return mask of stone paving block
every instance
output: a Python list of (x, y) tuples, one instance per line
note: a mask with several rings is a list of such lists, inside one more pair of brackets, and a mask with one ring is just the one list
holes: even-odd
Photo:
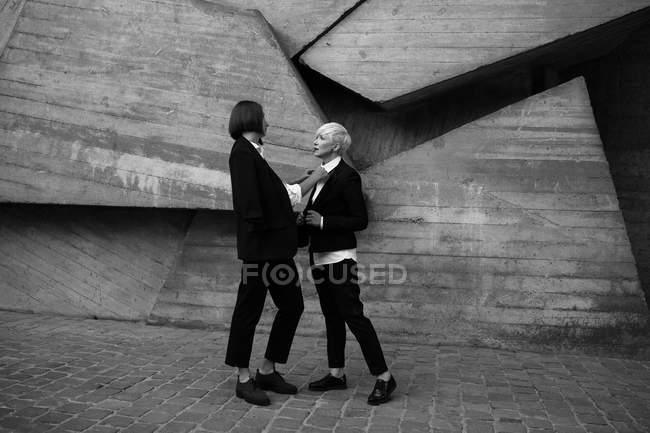
[(113, 412), (112, 410), (95, 408), (92, 407), (79, 414), (79, 417), (94, 420), (101, 420), (112, 414)]
[(126, 406), (124, 407), (136, 407), (144, 409), (150, 410), (159, 406), (163, 404), (164, 400), (152, 397), (147, 395), (138, 400), (134, 401), (130, 406)]
[(197, 425), (193, 423), (175, 422), (170, 422), (159, 429), (156, 433), (187, 433), (195, 429)]
[(16, 411), (14, 415), (21, 418), (35, 418), (43, 415), (48, 412), (48, 408), (38, 407), (26, 407)]
[(133, 418), (117, 415), (113, 415), (101, 421), (101, 424), (106, 425), (117, 427), (126, 427), (135, 422)]
[(195, 399), (199, 399), (205, 395), (208, 391), (203, 389), (195, 388), (187, 388), (178, 393), (179, 397), (183, 397)]
[(54, 411), (51, 411), (38, 418), (36, 418), (36, 422), (40, 423), (51, 424), (59, 424), (67, 420), (67, 419), (72, 418), (70, 414), (63, 413)]
[(192, 413), (205, 414), (209, 415), (210, 414), (214, 411), (217, 406), (209, 404), (206, 404), (199, 401), (188, 408), (185, 410)]
[(174, 418), (174, 422), (185, 423), (194, 423), (198, 424), (204, 420), (209, 416), (209, 412), (201, 412), (189, 410), (185, 410), (187, 411), (182, 412)]
[(494, 423), (494, 431), (497, 433), (525, 433), (526, 429), (522, 423), (505, 422), (498, 421)]
[(61, 424), (60, 427), (65, 430), (71, 430), (69, 431), (79, 432), (83, 431), (96, 424), (97, 422), (96, 420), (92, 420), (80, 418), (73, 418)]
[(531, 429), (535, 428), (538, 429), (545, 429), (552, 430), (553, 427), (551, 422), (550, 421), (546, 419), (534, 418), (527, 417), (522, 421), (524, 421), (524, 425)]
[(285, 429), (294, 430), (298, 430), (303, 424), (303, 419), (295, 419), (289, 418), (277, 417), (271, 421), (270, 427), (273, 428)]
[(304, 421), (308, 425), (321, 428), (332, 428), (336, 425), (338, 421), (338, 417), (313, 414)]
[(124, 401), (131, 402), (135, 401), (141, 398), (143, 393), (139, 392), (134, 392), (128, 391), (130, 392), (121, 392), (116, 394), (112, 396), (112, 398)]
[(237, 422), (237, 420), (217, 417), (210, 417), (209, 419), (200, 424), (201, 427), (209, 431), (214, 432), (225, 432), (230, 430)]
[(78, 414), (83, 412), (90, 408), (90, 405), (88, 404), (72, 402), (68, 402), (57, 408), (61, 412), (73, 414)]
[(578, 413), (576, 417), (580, 422), (584, 424), (605, 425), (607, 424), (607, 422), (603, 417), (598, 414), (582, 414)]
[(10, 400), (9, 400), (4, 403), (6, 407), (18, 410), (23, 408), (32, 407), (34, 404), (34, 402), (29, 400), (16, 399), (12, 399)]
[(300, 420), (304, 420), (311, 413), (307, 410), (287, 407), (280, 410), (278, 414), (279, 417), (283, 417)]
[(349, 417), (345, 417), (340, 419), (337, 425), (337, 429), (338, 427), (344, 428), (365, 429), (369, 421), (369, 419), (365, 417), (357, 417), (353, 418)]
[(365, 429), (358, 428), (352, 427), (340, 426), (340, 425), (333, 429), (334, 433), (365, 433)]
[(615, 429), (611, 426), (607, 425), (597, 425), (585, 424), (584, 427), (588, 433), (616, 433)]
[(259, 430), (263, 430), (271, 424), (271, 419), (274, 417), (249, 417), (248, 414), (239, 420), (237, 425), (246, 427), (255, 428)]
[(151, 409), (147, 407), (137, 406), (130, 406), (122, 409), (116, 410), (116, 415), (130, 417), (134, 418), (143, 416), (145, 414), (151, 411)]
[(114, 410), (118, 410), (130, 407), (131, 403), (120, 400), (114, 399), (104, 399), (99, 403), (95, 405), (95, 407), (105, 409)]
[(124, 433), (152, 433), (158, 429), (159, 425), (155, 424), (149, 424), (136, 422), (136, 423), (130, 425), (125, 429), (121, 431)]
[(0, 426), (9, 429), (14, 429), (29, 425), (31, 424), (29, 419), (25, 418), (11, 416), (0, 419)]
[(467, 408), (464, 412), (465, 417), (468, 419), (478, 421), (492, 421), (494, 420), (494, 416), (488, 412), (487, 411), (467, 410)]
[(631, 424), (620, 422), (614, 421), (610, 423), (617, 433), (631, 433), (638, 432), (638, 430)]

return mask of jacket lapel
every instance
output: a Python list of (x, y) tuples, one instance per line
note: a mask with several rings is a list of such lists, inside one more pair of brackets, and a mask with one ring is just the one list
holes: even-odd
[(314, 199), (313, 199), (316, 189), (315, 185), (311, 190), (311, 192), (309, 198), (307, 202), (306, 210), (312, 207)]
[[(265, 166), (267, 170), (271, 173), (272, 177), (276, 178), (279, 182), (283, 183), (277, 174), (262, 155), (260, 153), (253, 145), (250, 141), (243, 137), (240, 139), (244, 142), (243, 144), (254, 156), (261, 163)], [(261, 143), (261, 138), (260, 141)]]
[(336, 183), (336, 179), (344, 163), (342, 159), (339, 163), (331, 172), (319, 194), (316, 198), (315, 202), (312, 204), (319, 203), (323, 203), (327, 197), (327, 196), (333, 187)]

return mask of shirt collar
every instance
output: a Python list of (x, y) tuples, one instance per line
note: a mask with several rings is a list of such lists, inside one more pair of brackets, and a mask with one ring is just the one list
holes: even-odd
[(337, 156), (337, 157), (325, 164), (321, 164), (322, 167), (329, 173), (335, 168), (337, 167), (341, 160), (341, 156)]
[(254, 147), (260, 154), (261, 155), (263, 156), (263, 147), (259, 144), (247, 139)]

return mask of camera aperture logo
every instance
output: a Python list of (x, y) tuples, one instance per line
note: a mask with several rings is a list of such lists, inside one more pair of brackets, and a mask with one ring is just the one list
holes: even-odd
[(405, 283), (408, 277), (407, 269), (402, 264), (388, 263), (356, 264), (349, 266), (342, 266), (316, 265), (305, 268), (297, 263), (293, 266), (288, 263), (276, 263), (243, 263), (242, 268), (242, 282), (246, 283), (249, 278), (262, 278), (264, 284), (268, 286), (272, 284), (283, 285), (289, 284), (293, 281), (297, 284), (304, 281), (315, 283), (321, 283), (326, 277), (332, 284), (341, 284), (348, 281), (358, 284), (381, 285), (399, 285)]

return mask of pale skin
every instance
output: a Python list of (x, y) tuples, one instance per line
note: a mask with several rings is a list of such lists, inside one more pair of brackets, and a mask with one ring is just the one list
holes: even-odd
[[(313, 170), (309, 170), (301, 178), (291, 183), (299, 183), (303, 197), (319, 180), (327, 178), (328, 172), (320, 166)], [(255, 143), (259, 143), (259, 140), (265, 135), (268, 125), (268, 124), (265, 118), (263, 121), (263, 133), (252, 131), (247, 131), (242, 133), (242, 136), (248, 140)], [(265, 358), (259, 370), (261, 374), (272, 374), (275, 370), (275, 363)], [(246, 368), (237, 368), (238, 372), (239, 381), (243, 383), (247, 382), (251, 375), (250, 370), (247, 366)]]
[[(317, 135), (313, 142), (314, 148), (313, 152), (315, 156), (321, 159), (321, 166), (326, 164), (342, 154), (342, 148), (339, 143), (335, 143), (330, 134), (325, 135)], [(297, 221), (298, 225), (304, 224), (315, 227), (320, 228), (321, 215), (317, 212), (313, 210), (309, 210), (305, 216), (300, 213)], [(330, 368), (330, 374), (335, 377), (341, 378), (345, 373), (343, 368)], [(389, 370), (377, 376), (377, 378), (387, 382), (390, 378), (392, 373)]]

